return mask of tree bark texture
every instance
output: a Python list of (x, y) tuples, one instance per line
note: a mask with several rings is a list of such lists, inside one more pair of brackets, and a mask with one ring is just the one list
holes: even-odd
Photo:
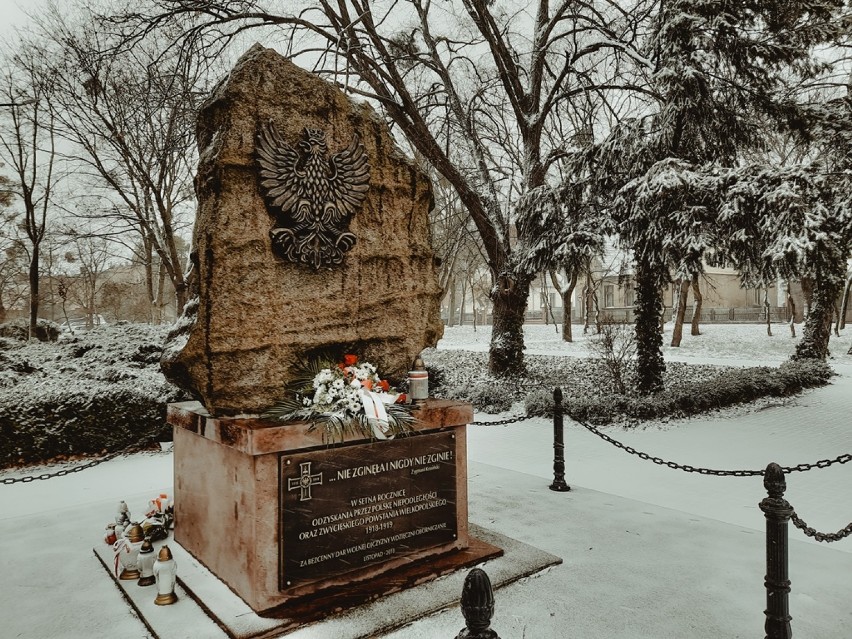
[(766, 326), (767, 332), (767, 336), (772, 337), (771, 322), (771, 307), (769, 303), (768, 294), (768, 287), (765, 287), (763, 294), (763, 304), (765, 315)]
[(39, 243), (34, 242), (32, 246), (32, 256), (30, 262), (28, 275), (30, 292), (29, 311), (29, 340), (37, 340), (37, 324), (39, 309), (39, 286), (40, 282), (39, 271), (39, 266), (40, 248)]
[(846, 317), (850, 293), (850, 289), (852, 289), (852, 277), (848, 277), (844, 289), (841, 305), (839, 324), (839, 329), (844, 329), (846, 324)]
[(805, 322), (802, 338), (796, 348), (793, 359), (818, 359), (823, 360), (827, 357), (829, 352), (828, 347), (831, 331), (832, 318), (837, 291), (837, 287), (832, 287), (826, 282), (814, 281), (811, 306)]
[(697, 273), (692, 276), (692, 288), (694, 300), (692, 321), (691, 326), (691, 335), (695, 336), (700, 335), (700, 320), (702, 309), (703, 298), (700, 289), (698, 278), (698, 274)]
[(795, 301), (790, 291), (789, 284), (788, 282), (786, 289), (786, 302), (790, 316), (788, 324), (789, 326), (792, 338), (796, 337), (795, 321), (796, 313), (796, 308)]
[(683, 329), (688, 292), (691, 284), (690, 280), (686, 279), (678, 280), (677, 286), (678, 290), (677, 305), (671, 343), (671, 347), (680, 347), (682, 339)]
[(665, 365), (662, 353), (662, 336), (659, 330), (663, 307), (658, 279), (647, 265), (637, 263), (636, 276), (636, 303), (635, 307), (636, 317), (635, 323), (637, 346), (638, 386), (639, 391), (646, 394), (658, 391), (662, 388)]
[(529, 290), (530, 278), (520, 276), (512, 277), (505, 275), (499, 278), (492, 292), (491, 298), (493, 305), (493, 323), (489, 357), (489, 371), (494, 375), (514, 375), (523, 373), (525, 369), (523, 356), (524, 342), (523, 325)]
[(568, 342), (573, 342), (572, 327), (572, 301), (573, 293), (575, 289), (577, 281), (577, 276), (576, 272), (572, 274), (567, 287), (561, 291), (563, 310), (563, 341)]

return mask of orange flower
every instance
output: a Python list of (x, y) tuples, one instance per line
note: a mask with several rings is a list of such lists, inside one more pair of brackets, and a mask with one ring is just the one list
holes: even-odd
[(403, 404), (407, 402), (407, 398), (406, 394), (402, 393), (397, 397), (397, 398), (394, 403), (399, 404)]
[(372, 390), (373, 384), (372, 380), (366, 379), (361, 382), (362, 387), (366, 388), (368, 390)]
[(389, 391), (390, 386), (388, 381), (386, 380), (379, 380), (379, 385), (382, 391), (387, 392)]
[(345, 366), (353, 366), (357, 364), (358, 360), (358, 356), (353, 354), (344, 354), (343, 361)]

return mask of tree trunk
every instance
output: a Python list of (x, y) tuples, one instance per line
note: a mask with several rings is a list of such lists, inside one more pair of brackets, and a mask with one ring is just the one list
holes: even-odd
[(839, 329), (840, 319), (840, 313), (836, 300), (833, 305), (833, 316), (835, 320), (833, 332), (836, 337), (840, 337)]
[(786, 302), (790, 316), (788, 324), (791, 332), (791, 337), (796, 338), (795, 322), (796, 310), (795, 300), (794, 300), (790, 291), (789, 282), (786, 288)]
[(30, 303), (29, 306), (29, 341), (37, 340), (37, 324), (39, 309), (39, 285), (40, 281), (39, 274), (39, 266), (40, 248), (39, 243), (33, 241), (29, 272)]
[(803, 336), (796, 349), (792, 359), (817, 359), (824, 360), (829, 354), (828, 346), (831, 330), (832, 315), (837, 292), (836, 288), (829, 286), (824, 282), (815, 279), (813, 285), (811, 306), (803, 330)]
[(801, 277), (800, 284), (804, 300), (803, 316), (807, 318), (811, 310), (813, 304), (814, 288), (814, 282), (808, 277)]
[(530, 279), (523, 276), (508, 277), (504, 275), (499, 278), (496, 286), (492, 289), (493, 321), (489, 358), (489, 370), (491, 374), (503, 376), (521, 374), (525, 371), (523, 354), (524, 344), (523, 323), (529, 292)]
[(843, 329), (845, 328), (849, 297), (850, 297), (850, 289), (852, 289), (852, 276), (847, 278), (847, 280), (844, 289), (841, 306), (839, 325), (839, 329)]
[(451, 279), (449, 286), (450, 288), (449, 308), (448, 313), (448, 326), (451, 327), (455, 326), (455, 319), (456, 297), (456, 282), (455, 278)]
[(575, 289), (577, 281), (577, 274), (575, 270), (571, 276), (568, 284), (566, 288), (560, 290), (563, 308), (563, 341), (569, 342), (573, 342), (572, 331), (572, 307), (571, 305), (573, 293)]
[(688, 292), (691, 284), (690, 280), (684, 278), (678, 281), (676, 285), (678, 292), (676, 300), (676, 311), (671, 343), (671, 347), (680, 347), (682, 339), (683, 329)]
[(467, 291), (467, 284), (463, 280), (461, 291), (461, 300), (459, 314), (459, 326), (464, 326), (465, 320), (465, 311)]
[(587, 334), (589, 329), (590, 323), (591, 295), (592, 291), (591, 276), (587, 270), (586, 279), (582, 292), (583, 304), (583, 318), (584, 322), (583, 329), (583, 335)]
[(768, 287), (764, 287), (763, 298), (763, 304), (765, 315), (767, 334), (767, 336), (772, 337), (771, 322), (771, 315), (770, 306), (768, 298)]
[(691, 325), (691, 335), (695, 336), (700, 335), (700, 320), (702, 309), (703, 298), (700, 291), (698, 278), (698, 274), (694, 273), (692, 279), (692, 288), (694, 300), (693, 311), (693, 315)]
[(635, 320), (637, 347), (638, 387), (639, 391), (646, 394), (658, 391), (663, 388), (663, 375), (665, 368), (662, 352), (662, 336), (659, 329), (663, 306), (658, 280), (648, 266), (637, 262), (636, 275), (636, 291)]

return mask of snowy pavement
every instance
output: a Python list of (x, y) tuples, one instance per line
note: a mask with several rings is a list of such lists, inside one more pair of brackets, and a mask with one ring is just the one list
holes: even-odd
[[(470, 521), (564, 558), (564, 564), (495, 592), (497, 607), (493, 625), (503, 639), (664, 639), (671, 638), (714, 639), (763, 636), (764, 517), (756, 506), (764, 495), (761, 478), (711, 477), (668, 469), (627, 454), (566, 419), (566, 479), (574, 490), (559, 494), (546, 489), (552, 477), (552, 424), (538, 418), (510, 426), (469, 427)], [(0, 594), (0, 636), (39, 639), (143, 638), (149, 636), (92, 553), (120, 498), (127, 500), (132, 512), (141, 511), (148, 499), (172, 486), (171, 454), (147, 453), (118, 458), (88, 470), (59, 478), (0, 487), (0, 568), (5, 577)], [(852, 452), (849, 412), (852, 389), (852, 357), (839, 354), (831, 363), (840, 374), (832, 385), (756, 411), (735, 411), (632, 430), (609, 427), (605, 433), (639, 450), (681, 463), (725, 469), (763, 469), (770, 460), (789, 466)], [(829, 545), (812, 542), (790, 526), (790, 607), (794, 636), (810, 639), (845, 639), (852, 624), (852, 540)], [(852, 521), (852, 464), (788, 475), (787, 496), (801, 517), (817, 528), (830, 533)], [(703, 362), (719, 358), (730, 364), (779, 363), (791, 344), (755, 338), (754, 351), (725, 350), (724, 345), (681, 352), (689, 361)], [(453, 638), (464, 623), (456, 607), (386, 635), (392, 639)], [(542, 329), (541, 352), (579, 349), (549, 341)], [(220, 639), (224, 634), (210, 634), (196, 639)], [(536, 341), (540, 327), (533, 327), (530, 342)], [(36, 468), (27, 472), (36, 474), (56, 468)], [(324, 637), (321, 624), (315, 637)]]

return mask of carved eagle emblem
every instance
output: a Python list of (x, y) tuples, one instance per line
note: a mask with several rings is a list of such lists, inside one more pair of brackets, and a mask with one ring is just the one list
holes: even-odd
[(351, 218), (363, 203), (369, 190), (370, 168), (365, 150), (358, 137), (354, 136), (348, 147), (328, 158), (325, 132), (307, 127), (295, 150), (284, 140), (271, 121), (259, 131), (256, 150), (260, 180), (260, 190), (276, 223), (270, 232), (274, 248), (283, 258), (308, 265), (317, 270), (323, 267), (331, 268), (342, 263), (344, 255), (356, 242), (356, 237), (347, 230)]

